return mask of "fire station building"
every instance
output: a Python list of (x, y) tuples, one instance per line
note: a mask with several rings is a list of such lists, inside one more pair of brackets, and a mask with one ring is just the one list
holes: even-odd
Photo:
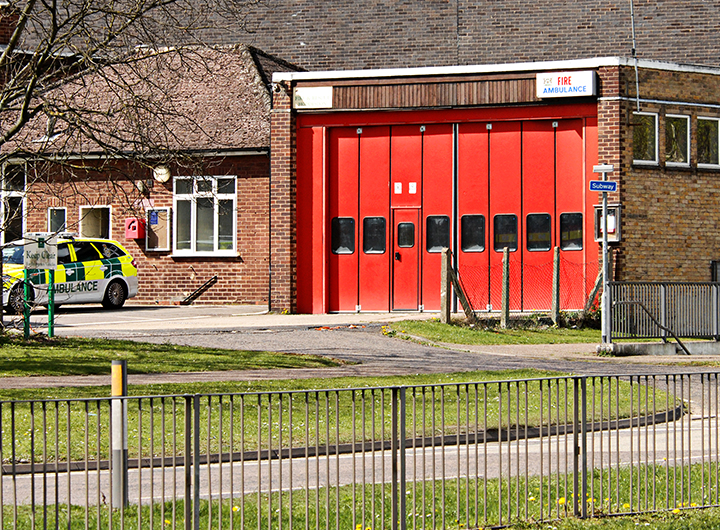
[(560, 248), (562, 309), (582, 309), (597, 277), (599, 249), (598, 193), (589, 191), (588, 182), (600, 178), (592, 166), (611, 163), (615, 169), (608, 177), (618, 183), (606, 229), (613, 245), (616, 280), (710, 280), (711, 263), (719, 256), (720, 238), (715, 227), (720, 219), (720, 171), (718, 129), (720, 114), (720, 69), (612, 57), (579, 60), (450, 67), (319, 72), (284, 72), (273, 75), (273, 107), (271, 111), (270, 306), (305, 313), (408, 310), (435, 311), (440, 308), (441, 250), (448, 247), (474, 310), (492, 310), (500, 307), (503, 250), (510, 254), (511, 310), (549, 309), (554, 248)]

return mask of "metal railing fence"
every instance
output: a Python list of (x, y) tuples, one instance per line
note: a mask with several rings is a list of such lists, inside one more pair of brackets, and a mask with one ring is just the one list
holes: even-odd
[[(406, 529), (479, 528), (523, 521), (548, 521), (572, 515), (586, 517), (719, 505), (720, 451), (718, 373), (651, 376), (580, 376), (504, 381), (284, 392), (0, 402), (0, 481), (0, 528), (179, 528), (306, 529)], [(112, 399), (127, 403), (127, 501), (114, 506), (112, 458)]]
[(611, 339), (632, 338), (658, 338), (665, 339), (670, 336), (668, 329), (681, 338), (705, 337), (720, 340), (720, 282), (609, 282), (611, 301)]

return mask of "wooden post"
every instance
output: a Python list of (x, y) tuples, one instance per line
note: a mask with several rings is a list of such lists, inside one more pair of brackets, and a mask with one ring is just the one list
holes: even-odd
[(510, 290), (509, 275), (509, 248), (505, 247), (503, 251), (503, 268), (502, 291), (501, 311), (500, 324), (501, 328), (505, 330), (508, 326), (509, 316), (509, 299), (510, 295), (509, 290)]
[(556, 326), (559, 325), (560, 317), (560, 248), (556, 246), (554, 248), (552, 296), (551, 319)]
[(450, 250), (447, 248), (442, 248), (441, 275), (440, 301), (441, 315), (441, 322), (446, 324), (451, 322), (451, 297), (450, 284), (451, 284), (449, 272), (450, 268), (452, 267)]

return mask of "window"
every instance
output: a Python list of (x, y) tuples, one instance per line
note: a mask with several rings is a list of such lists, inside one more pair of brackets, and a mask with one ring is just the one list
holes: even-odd
[(511, 251), (516, 251), (518, 242), (517, 229), (517, 216), (513, 214), (504, 214), (494, 216), (494, 250), (501, 253), (506, 246)]
[(385, 252), (386, 248), (386, 221), (384, 217), (365, 217), (363, 220), (363, 252), (367, 254), (381, 254)]
[(428, 216), (426, 220), (426, 246), (427, 252), (441, 252), (443, 248), (449, 248), (450, 244), (450, 220), (448, 216)]
[(582, 213), (562, 213), (560, 216), (560, 246), (561, 250), (582, 250), (583, 246), (583, 218)]
[(414, 223), (398, 223), (398, 247), (403, 248), (411, 248), (414, 246), (415, 238), (415, 227)]
[(702, 118), (698, 117), (697, 134), (698, 165), (711, 165), (715, 166), (720, 165), (719, 150), (720, 141), (719, 130), (719, 120), (711, 118)]
[(73, 244), (75, 250), (76, 256), (76, 261), (80, 262), (91, 261), (96, 261), (101, 259), (101, 258), (96, 249), (90, 242), (75, 241)]
[(58, 263), (63, 265), (67, 264), (71, 262), (70, 256), (70, 252), (69, 247), (67, 243), (60, 243), (57, 247), (57, 257)]
[(234, 255), (236, 246), (236, 180), (234, 176), (213, 177), (204, 176), (200, 177), (175, 177), (174, 182), (174, 205), (175, 209), (174, 228), (174, 253), (189, 255), (195, 254)]
[(48, 208), (48, 232), (57, 233), (66, 230), (66, 208)]
[(666, 115), (665, 120), (665, 160), (668, 166), (689, 166), (689, 161), (690, 130), (689, 123), (689, 116), (673, 115)]
[(465, 215), (461, 217), (461, 250), (465, 252), (481, 252), (485, 250), (485, 217), (482, 215)]
[(528, 214), (526, 218), (526, 246), (528, 251), (549, 251), (551, 248), (551, 216), (548, 214)]
[(25, 196), (26, 178), (26, 170), (24, 164), (8, 164), (3, 166), (2, 171), (2, 178), (0, 184), (0, 229), (1, 243), (6, 243), (23, 238), (24, 231)]
[(102, 238), (106, 239), (110, 238), (110, 207), (106, 206), (84, 206), (80, 208), (80, 228), (79, 232), (81, 237), (98, 238)]
[(353, 254), (355, 250), (355, 220), (352, 218), (341, 218), (337, 217), (332, 219), (331, 224), (331, 249), (334, 254)]
[(658, 162), (657, 151), (657, 114), (651, 113), (634, 113), (633, 132), (633, 157), (635, 163), (655, 164)]

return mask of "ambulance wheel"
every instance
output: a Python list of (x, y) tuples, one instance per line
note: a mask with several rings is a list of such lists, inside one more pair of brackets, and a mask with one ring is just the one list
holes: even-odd
[[(24, 286), (22, 282), (17, 282), (11, 289), (8, 300), (7, 312), (11, 314), (22, 314), (24, 310)], [(34, 297), (34, 291), (31, 286), (29, 292), (28, 303), (32, 304)]]
[(109, 284), (102, 302), (103, 307), (107, 309), (118, 309), (122, 307), (126, 300), (127, 296), (124, 285), (119, 281), (115, 280)]

